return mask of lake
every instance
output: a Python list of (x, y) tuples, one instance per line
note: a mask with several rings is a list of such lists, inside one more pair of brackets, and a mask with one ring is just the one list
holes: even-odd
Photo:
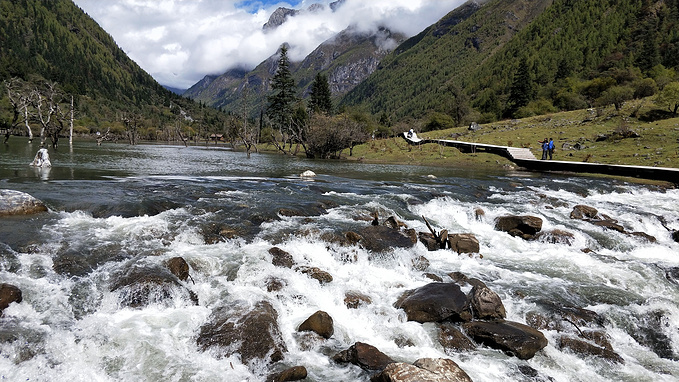
[[(394, 360), (411, 363), (420, 358), (451, 358), (475, 381), (676, 381), (679, 377), (679, 243), (673, 241), (670, 230), (679, 230), (679, 190), (629, 183), (624, 180), (555, 174), (309, 160), (274, 154), (243, 154), (220, 146), (136, 145), (84, 142), (49, 150), (52, 168), (38, 169), (28, 166), (40, 146), (14, 136), (0, 151), (0, 188), (25, 192), (45, 202), (50, 211), (41, 215), (0, 218), (0, 282), (20, 287), (24, 302), (9, 306), (0, 320), (0, 377), (5, 380), (188, 381), (261, 381), (270, 372), (297, 365), (306, 366), (309, 381), (368, 381), (373, 373), (354, 365), (334, 362), (332, 356), (360, 341), (374, 346)], [(540, 318), (561, 314), (565, 320), (539, 328), (550, 343), (527, 361), (483, 345), (465, 352), (446, 348), (439, 341), (437, 324), (412, 322), (393, 304), (405, 292), (431, 283), (435, 277), (450, 283), (453, 271), (481, 280), (502, 299), (508, 320), (535, 326)], [(212, 351), (201, 351), (195, 340), (215, 309), (267, 301), (276, 310), (281, 337), (287, 349), (280, 364), (242, 363), (238, 352), (224, 356)], [(391, 216), (418, 232), (428, 232), (423, 215), (437, 231), (474, 234), (480, 243), (480, 254), (460, 255), (448, 249), (429, 251), (422, 243), (377, 253), (336, 240), (369, 226), (376, 211), (381, 223)], [(179, 293), (135, 308), (124, 304), (123, 292), (112, 287), (122, 274), (135, 267), (161, 266), (177, 255), (188, 261), (191, 278), (181, 285), (197, 297), (198, 305)], [(533, 241), (495, 230), (496, 218), (511, 214), (541, 217), (544, 235)], [(584, 354), (563, 345), (563, 337), (582, 338), (586, 332), (600, 332), (622, 363), (594, 354)], [(318, 309), (334, 318), (334, 335), (328, 340), (301, 335), (296, 328)], [(275, 246), (287, 252), (298, 266), (315, 267), (332, 275), (332, 281), (324, 284), (295, 268), (274, 266), (269, 250)], [(576, 205), (592, 206), (618, 223), (624, 233), (569, 216)], [(371, 301), (351, 309), (344, 302), (347, 292), (359, 292)], [(593, 322), (580, 322), (565, 313), (577, 311), (597, 316)], [(273, 277), (283, 285), (278, 291), (268, 288)], [(317, 175), (309, 179), (299, 175), (308, 169)], [(565, 231), (564, 240), (552, 239)]]

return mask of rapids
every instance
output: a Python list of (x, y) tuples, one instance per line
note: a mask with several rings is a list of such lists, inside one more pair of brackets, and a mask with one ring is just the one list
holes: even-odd
[[(16, 137), (0, 150), (0, 188), (25, 192), (45, 202), (51, 211), (40, 215), (0, 218), (0, 282), (20, 287), (24, 302), (11, 304), (0, 319), (0, 380), (16, 381), (261, 381), (274, 365), (244, 365), (236, 354), (223, 359), (199, 350), (195, 339), (214, 308), (238, 302), (269, 301), (278, 313), (278, 324), (288, 350), (280, 366), (304, 365), (308, 371), (308, 381), (368, 381), (371, 374), (355, 366), (334, 363), (331, 356), (359, 341), (371, 344), (397, 361), (411, 362), (424, 357), (451, 357), (475, 381), (675, 381), (679, 379), (679, 243), (674, 242), (668, 229), (679, 230), (679, 190), (629, 183), (624, 180), (514, 171), (492, 171), (303, 160), (276, 155), (246, 155), (219, 147), (104, 144), (82, 142), (50, 152), (52, 168), (40, 169), (28, 166), (38, 147)], [(482, 280), (503, 299), (508, 320), (526, 323), (531, 313), (548, 304), (586, 308), (599, 314), (613, 350), (623, 358), (623, 364), (558, 348), (558, 330), (542, 330), (550, 344), (526, 362), (484, 346), (463, 353), (442, 348), (433, 325), (406, 321), (405, 313), (392, 305), (403, 292), (432, 282), (423, 273), (433, 273), (448, 281), (452, 271)], [(327, 238), (371, 224), (370, 215), (377, 210), (382, 221), (391, 215), (418, 231), (427, 232), (422, 215), (438, 230), (473, 233), (479, 239), (481, 255), (459, 256), (449, 250), (427, 251), (423, 244), (378, 255), (354, 246), (340, 246)], [(121, 269), (132, 264), (159, 265), (178, 255), (189, 263), (192, 280), (184, 285), (198, 296), (198, 306), (181, 296), (139, 308), (124, 307), (110, 286)], [(573, 234), (571, 245), (540, 240), (528, 241), (494, 230), (493, 219), (508, 214), (541, 216), (544, 231), (559, 230)], [(658, 239), (654, 242), (569, 218), (574, 205), (588, 205), (617, 220), (628, 232), (643, 232)], [(318, 309), (328, 312), (336, 326), (331, 339), (308, 342), (295, 329)], [(273, 266), (268, 250), (274, 245), (290, 253), (297, 264), (317, 267), (331, 274), (334, 281), (324, 284), (292, 269)], [(373, 302), (351, 310), (343, 303), (347, 291), (360, 291)], [(266, 283), (271, 276), (285, 281), (282, 290), (268, 293)], [(430, 262), (425, 272), (412, 266), (421, 255)], [(75, 259), (64, 273), (59, 266), (62, 258)], [(299, 177), (306, 169), (318, 174), (314, 178)], [(486, 213), (477, 220), (478, 207)]]

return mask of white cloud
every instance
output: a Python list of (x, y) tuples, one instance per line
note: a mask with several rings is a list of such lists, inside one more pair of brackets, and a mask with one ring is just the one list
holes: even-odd
[[(292, 45), (289, 52), (291, 60), (301, 60), (321, 43), (353, 23), (364, 29), (373, 29), (378, 26), (385, 26), (410, 36), (415, 35), (461, 4), (464, 0), (348, 0), (333, 14), (327, 5), (333, 0), (274, 1), (210, 0), (74, 0), (76, 4), (99, 23), (128, 55), (161, 84), (187, 89), (208, 74), (220, 74), (234, 67), (252, 68), (273, 54), (284, 41)], [(302, 13), (292, 18), (275, 30), (264, 34), (262, 27), (274, 10), (280, 6), (297, 9), (305, 9), (313, 3), (321, 3), (326, 6), (324, 11), (316, 13)]]

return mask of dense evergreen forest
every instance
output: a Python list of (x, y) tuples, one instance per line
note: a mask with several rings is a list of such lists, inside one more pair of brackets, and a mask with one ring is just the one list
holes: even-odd
[(386, 113), (392, 120), (406, 117), (429, 118), (433, 125), (452, 125), (472, 121), (486, 122), (504, 118), (517, 118), (558, 111), (614, 104), (630, 99), (651, 96), (664, 89), (667, 84), (678, 80), (679, 62), (679, 0), (606, 0), (597, 2), (577, 0), (493, 0), (480, 7), (473, 3), (467, 3), (421, 33), (402, 44), (397, 50), (382, 61), (380, 69), (345, 97), (343, 105), (364, 105), (372, 113)]
[[(16, 98), (25, 99), (29, 106), (33, 104), (30, 95), (48, 84), (57, 88), (63, 102), (67, 102), (73, 95), (76, 113), (75, 129), (77, 134), (106, 133), (108, 139), (129, 139), (131, 143), (139, 139), (175, 140), (193, 138), (196, 134), (225, 133), (232, 123), (227, 115), (180, 97), (165, 89), (143, 70), (120, 49), (110, 35), (70, 0), (0, 0), (0, 82), (15, 84)], [(3, 94), (0, 100), (0, 126), (23, 133), (9, 97), (7, 86), (2, 86)], [(29, 115), (31, 126), (36, 121)]]

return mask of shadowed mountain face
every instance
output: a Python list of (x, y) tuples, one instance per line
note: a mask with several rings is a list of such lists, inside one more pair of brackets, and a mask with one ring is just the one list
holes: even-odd
[[(360, 83), (376, 70), (381, 59), (406, 39), (404, 35), (393, 33), (384, 28), (369, 32), (359, 31), (354, 27), (350, 27), (320, 45), (301, 62), (292, 62), (290, 66), (298, 87), (300, 97), (306, 97), (315, 76), (318, 72), (325, 73), (329, 79), (331, 92), (334, 97), (341, 97)], [(250, 106), (265, 105), (270, 80), (277, 70), (278, 52), (250, 71), (240, 70), (230, 70), (219, 76), (207, 76), (184, 93), (185, 96), (228, 111), (236, 110), (246, 101)], [(260, 107), (251, 107), (254, 113), (258, 111)], [(246, 97), (244, 91), (246, 83), (248, 91)]]

